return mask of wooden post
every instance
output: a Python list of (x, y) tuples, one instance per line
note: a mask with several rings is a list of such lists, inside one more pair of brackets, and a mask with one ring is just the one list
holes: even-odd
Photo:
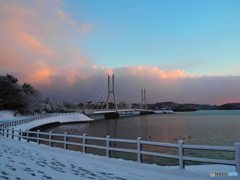
[[(52, 147), (52, 132), (54, 131), (50, 131), (49, 134), (49, 146)], [(65, 149), (66, 149), (66, 148), (65, 147)]]
[(68, 132), (65, 132), (64, 135), (64, 149), (68, 149), (68, 144), (67, 143), (68, 139), (67, 134), (68, 136)]
[(109, 135), (107, 135), (106, 140), (106, 157), (110, 158), (110, 153), (111, 153), (109, 149), (110, 146), (111, 148), (110, 140), (108, 140), (112, 137)]
[(137, 159), (138, 163), (142, 163), (142, 157), (141, 153), (142, 149), (142, 144), (141, 143), (142, 137), (138, 137), (137, 140), (137, 152), (138, 150), (137, 155)]
[(87, 153), (87, 150), (85, 145), (87, 144), (87, 139), (86, 138), (87, 134), (83, 134), (83, 153)]
[(39, 135), (40, 130), (37, 130), (37, 144), (40, 144), (40, 139), (39, 141), (40, 135), (40, 133)]
[(181, 169), (185, 169), (185, 163), (183, 159), (184, 153), (183, 144), (185, 143), (182, 141), (178, 141), (179, 149), (179, 168)]
[(234, 144), (235, 150), (235, 159), (236, 165), (235, 168), (236, 166), (236, 171), (238, 174), (239, 177), (240, 175), (240, 143), (236, 143)]

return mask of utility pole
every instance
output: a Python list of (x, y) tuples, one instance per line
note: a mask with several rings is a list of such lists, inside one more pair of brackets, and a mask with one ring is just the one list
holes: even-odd
[(114, 103), (115, 107), (116, 113), (118, 113), (117, 104), (115, 95), (114, 82), (114, 73), (112, 76), (112, 88), (110, 88), (110, 84), (111, 86), (110, 81), (110, 77), (108, 74), (108, 89), (107, 104), (106, 109), (109, 109), (109, 100), (110, 94), (113, 94)]

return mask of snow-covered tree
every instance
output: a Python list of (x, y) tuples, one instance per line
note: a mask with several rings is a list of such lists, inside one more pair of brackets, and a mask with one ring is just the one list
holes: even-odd
[(24, 83), (22, 87), (17, 84), (18, 80), (18, 79), (11, 75), (7, 74), (6, 76), (0, 76), (0, 109), (18, 109), (25, 112), (29, 113), (33, 113), (36, 109), (38, 109), (41, 104), (42, 98), (40, 92), (36, 90), (29, 84)]

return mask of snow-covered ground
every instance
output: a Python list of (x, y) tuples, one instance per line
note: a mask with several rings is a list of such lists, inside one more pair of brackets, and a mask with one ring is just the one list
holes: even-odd
[[(143, 164), (135, 162), (118, 159), (111, 159), (104, 157), (93, 155), (57, 148), (53, 148), (43, 145), (34, 144), (21, 141), (21, 142), (3, 137), (1, 137), (0, 146), (0, 179), (23, 179), (27, 180), (44, 179), (68, 180), (91, 179), (124, 179), (147, 180), (161, 179), (168, 180), (177, 180), (200, 179), (213, 179), (209, 176), (210, 171), (223, 172), (227, 172), (234, 171), (234, 167), (230, 166), (213, 165), (203, 166), (192, 166), (188, 167), (184, 170), (180, 169), (177, 167), (163, 167), (155, 165)], [(215, 177), (215, 179), (237, 179), (240, 177)]]
[(27, 117), (28, 118), (34, 117), (33, 115), (29, 116), (23, 116), (19, 114), (17, 114), (17, 117), (14, 117), (14, 115), (16, 111), (14, 110), (0, 110), (0, 123), (4, 122), (13, 121), (17, 120), (24, 119)]
[[(211, 179), (210, 175), (210, 171), (221, 172), (235, 172), (235, 166), (219, 165), (186, 166), (186, 169), (180, 169), (177, 167), (164, 167), (156, 165), (142, 164), (135, 162), (118, 159), (109, 158), (62, 149), (43, 145), (39, 145), (32, 142), (28, 143), (23, 140), (19, 141), (0, 136), (0, 179), (17, 179), (22, 180), (49, 179), (64, 180), (69, 179), (73, 180), (90, 179), (97, 179), (106, 180), (110, 179), (149, 180), (161, 179), (166, 180)], [(65, 116), (49, 118), (42, 120), (38, 120), (25, 124), (25, 126), (18, 126), (18, 128), (27, 129), (32, 128), (28, 124), (37, 125), (52, 121), (59, 121), (61, 117), (61, 122), (81, 120), (87, 120), (84, 116), (78, 117), (74, 115), (68, 115), (70, 116)], [(214, 179), (239, 179), (239, 177), (226, 177), (215, 176)], [(2, 115), (0, 120), (5, 121)]]
[(152, 111), (156, 114), (174, 114), (174, 111), (170, 110), (163, 109), (161, 110), (154, 110)]

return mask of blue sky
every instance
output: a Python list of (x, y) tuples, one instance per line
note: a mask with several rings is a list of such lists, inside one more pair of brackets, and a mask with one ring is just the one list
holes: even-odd
[(84, 51), (84, 55), (90, 57), (96, 66), (103, 66), (111, 68), (116, 68), (129, 65), (137, 66), (141, 65), (156, 66), (162, 70), (177, 69), (183, 70), (188, 74), (201, 76), (207, 74), (218, 75), (222, 74), (227, 75), (239, 75), (240, 61), (240, 50), (239, 46), (240, 38), (240, 1), (236, 0), (232, 0), (228, 1), (224, 0), (213, 1), (205, 0), (149, 0), (151, 1), (143, 0), (84, 0), (74, 1), (64, 0), (63, 8), (76, 22), (83, 23), (89, 23), (93, 25), (92, 31), (86, 36), (80, 39), (79, 48)]
[(121, 90), (121, 94), (125, 94), (125, 98), (120, 98), (120, 101), (140, 103), (140, 89), (146, 89), (149, 103), (168, 101), (184, 103), (221, 104), (231, 102), (240, 102), (240, 1), (236, 0), (46, 0), (0, 0), (0, 75), (10, 74), (18, 78), (20, 85), (24, 83), (30, 84), (42, 93), (44, 97), (53, 97), (59, 101), (88, 101), (101, 85), (107, 88), (106, 79), (108, 74), (115, 74), (116, 83)]

